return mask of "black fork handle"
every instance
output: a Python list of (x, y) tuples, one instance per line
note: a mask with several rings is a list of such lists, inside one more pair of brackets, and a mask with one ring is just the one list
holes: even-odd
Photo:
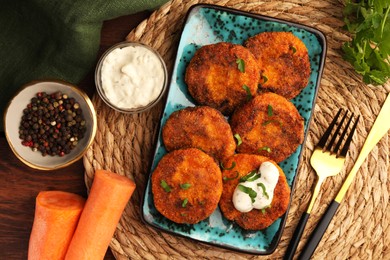
[(311, 234), (298, 259), (301, 260), (308, 260), (312, 256), (318, 245), (323, 236), (326, 231), (328, 226), (336, 212), (340, 204), (337, 201), (333, 200), (329, 206), (319, 222), (316, 227)]
[(307, 222), (310, 215), (310, 213), (304, 212), (301, 217), (297, 226), (292, 236), (289, 244), (283, 259), (286, 260), (291, 260), (293, 257), (295, 253), (299, 243), (300, 239), (301, 238)]

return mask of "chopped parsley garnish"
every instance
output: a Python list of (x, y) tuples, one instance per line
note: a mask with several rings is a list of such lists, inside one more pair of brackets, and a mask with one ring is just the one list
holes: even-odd
[(259, 150), (259, 152), (263, 151), (267, 151), (269, 154), (271, 152), (271, 148), (267, 146), (266, 146), (259, 148), (258, 152)]
[(297, 50), (294, 46), (290, 46), (290, 50), (292, 50), (292, 53), (295, 54)]
[(222, 161), (220, 164), (221, 168), (224, 170), (231, 170), (236, 166), (236, 162), (234, 161), (233, 161), (231, 166), (227, 168), (225, 167), (224, 166)]
[(243, 59), (237, 58), (236, 60), (237, 66), (240, 71), (240, 72), (245, 73), (245, 63)]
[(257, 197), (257, 192), (252, 189), (252, 188), (244, 186), (244, 185), (239, 184), (238, 187), (239, 190), (247, 194), (248, 194), (251, 199), (252, 203), (256, 202), (255, 201), (256, 195)]
[(171, 191), (171, 187), (167, 184), (165, 180), (161, 180), (160, 185), (165, 191), (166, 192), (170, 192)]
[(261, 76), (261, 77), (263, 81), (263, 85), (264, 84), (268, 81), (268, 77), (264, 75)]
[[(267, 120), (262, 123), (263, 126), (265, 126), (273, 122), (280, 124), (280, 126), (282, 126), (282, 122), (279, 121), (275, 119), (270, 118), (272, 119)], [(274, 114), (273, 107), (270, 105), (268, 105), (267, 108), (267, 113), (268, 117), (272, 117)]]
[(186, 190), (191, 187), (191, 184), (187, 183), (183, 183), (185, 184), (180, 184), (180, 188)]
[(269, 198), (269, 196), (267, 192), (266, 193), (266, 188), (264, 184), (260, 182), (260, 183), (257, 184), (257, 186), (261, 187), (263, 192), (263, 194), (268, 200)]
[(251, 92), (248, 86), (244, 84), (242, 87), (246, 92), (247, 96), (247, 100), (249, 100), (253, 97), (252, 96)]
[(273, 116), (273, 107), (270, 105), (268, 105), (267, 108), (267, 113), (269, 117)]
[(252, 171), (250, 172), (246, 175), (240, 178), (240, 182), (244, 182), (248, 180), (249, 178), (253, 177), (256, 173), (256, 171)]
[(187, 206), (188, 200), (186, 197), (183, 201), (181, 206), (183, 207), (183, 208)]
[(250, 181), (254, 181), (260, 178), (260, 175), (259, 174), (255, 174), (252, 178), (251, 178), (246, 181), (252, 182)]
[(237, 171), (235, 171), (236, 175), (232, 177), (223, 176), (225, 177), (223, 177), (223, 181), (227, 181), (235, 179), (239, 176), (239, 172)]
[(257, 172), (258, 171), (254, 170), (250, 172), (246, 175), (240, 178), (240, 182), (244, 182), (247, 181), (249, 182), (257, 180), (257, 179), (261, 177), (260, 176)]
[(234, 136), (237, 141), (237, 146), (240, 146), (242, 144), (242, 140), (239, 134), (234, 134)]

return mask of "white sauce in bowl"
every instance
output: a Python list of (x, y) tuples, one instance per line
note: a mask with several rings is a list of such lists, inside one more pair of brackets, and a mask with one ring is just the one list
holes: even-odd
[(146, 106), (158, 98), (163, 89), (165, 82), (165, 71), (161, 60), (153, 51), (148, 48), (141, 45), (134, 45), (113, 49), (103, 60), (101, 70), (101, 86), (104, 94), (111, 104), (119, 108), (126, 109), (137, 108)]
[[(270, 162), (265, 162), (261, 164), (257, 174), (261, 175), (256, 179), (251, 181), (249, 180), (238, 184), (233, 194), (233, 198), (232, 198), (234, 206), (237, 210), (244, 213), (249, 212), (253, 209), (263, 209), (269, 207), (272, 201), (274, 194), (274, 190), (278, 181), (279, 177), (279, 172), (276, 166)], [(256, 194), (253, 202), (252, 199), (248, 193), (243, 191), (239, 187), (240, 185), (253, 190)]]

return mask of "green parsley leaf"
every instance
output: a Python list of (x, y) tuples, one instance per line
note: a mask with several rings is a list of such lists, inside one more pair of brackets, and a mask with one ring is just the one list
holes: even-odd
[(246, 175), (240, 178), (240, 182), (251, 181), (253, 181), (261, 177), (259, 176), (261, 175), (257, 174), (257, 172), (258, 171), (254, 170), (250, 172)]
[(249, 178), (253, 177), (256, 173), (256, 171), (252, 171), (250, 172), (246, 175), (240, 178), (240, 182), (244, 182), (248, 180)]
[(231, 166), (227, 168), (224, 167), (223, 162), (220, 163), (221, 168), (224, 170), (231, 170), (236, 166), (236, 162), (234, 161), (233, 161)]
[(269, 153), (271, 153), (271, 148), (267, 146), (265, 146), (258, 149), (259, 153), (260, 152), (265, 150), (266, 151)]
[(242, 144), (242, 140), (239, 134), (234, 134), (234, 136), (237, 141), (237, 146), (240, 146)]
[(251, 178), (246, 181), (250, 182), (254, 181), (260, 178), (260, 174), (257, 174), (255, 175)]
[(294, 46), (290, 46), (290, 50), (291, 50), (293, 54), (295, 54), (297, 50)]
[(252, 96), (251, 92), (248, 86), (244, 84), (242, 87), (246, 92), (247, 96), (247, 100), (249, 100), (253, 97)]
[(251, 199), (252, 203), (256, 202), (255, 201), (256, 195), (257, 197), (257, 192), (252, 189), (252, 188), (244, 186), (244, 185), (239, 184), (238, 187), (239, 190), (247, 194), (248, 194)]
[(342, 48), (344, 53), (343, 58), (347, 61), (351, 63), (357, 73), (361, 74), (365, 83), (380, 84), (384, 84), (390, 77), (390, 18), (389, 14), (390, 8), (390, 2), (382, 0), (364, 1), (359, 1), (347, 0), (343, 12), (345, 25), (345, 29), (351, 33), (353, 39), (349, 42), (345, 42)]
[(273, 116), (273, 107), (270, 105), (268, 105), (267, 108), (267, 113), (269, 117), (272, 116)]
[(263, 83), (261, 84), (265, 84), (268, 80), (268, 77), (264, 75), (262, 75), (261, 78), (263, 79)]
[(232, 177), (223, 176), (225, 177), (223, 177), (223, 181), (227, 181), (235, 179), (239, 176), (239, 172), (237, 171), (235, 171), (236, 175)]
[(170, 192), (171, 191), (171, 187), (167, 184), (165, 180), (161, 180), (160, 185), (165, 191), (166, 192)]
[(245, 63), (243, 59), (239, 58), (236, 59), (237, 66), (240, 71), (240, 72), (245, 73)]
[(269, 198), (269, 196), (267, 192), (266, 193), (266, 188), (264, 184), (260, 182), (260, 183), (257, 184), (257, 186), (261, 187), (263, 192), (263, 194), (268, 200)]
[(182, 206), (183, 208), (187, 206), (188, 200), (189, 199), (185, 198), (182, 203)]
[(187, 183), (183, 183), (185, 184), (180, 184), (180, 188), (186, 190), (191, 187), (191, 184)]

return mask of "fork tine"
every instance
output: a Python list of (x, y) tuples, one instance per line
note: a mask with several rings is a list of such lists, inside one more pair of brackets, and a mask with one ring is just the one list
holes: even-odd
[(337, 137), (338, 133), (339, 133), (342, 126), (345, 120), (348, 113), (348, 110), (347, 110), (339, 123), (331, 139), (331, 140), (326, 147), (324, 147), (325, 150), (330, 151), (331, 151), (331, 149)]
[(357, 126), (358, 122), (360, 118), (360, 115), (359, 115), (356, 120), (346, 141), (343, 147), (341, 153), (340, 151), (340, 155), (345, 157), (349, 148), (349, 146), (352, 140), (352, 137), (354, 133)]
[[(332, 150), (332, 153), (334, 153), (338, 154), (338, 151), (340, 147), (349, 128), (349, 126), (351, 122), (354, 115), (354, 113), (353, 112), (349, 119), (344, 129), (344, 130), (340, 136), (338, 141), (337, 143)], [(340, 125), (341, 127), (341, 122)]]
[(321, 148), (324, 148), (328, 138), (330, 135), (333, 129), (333, 128), (336, 123), (339, 116), (342, 110), (341, 107), (338, 112), (328, 127), (318, 143), (317, 146)]

